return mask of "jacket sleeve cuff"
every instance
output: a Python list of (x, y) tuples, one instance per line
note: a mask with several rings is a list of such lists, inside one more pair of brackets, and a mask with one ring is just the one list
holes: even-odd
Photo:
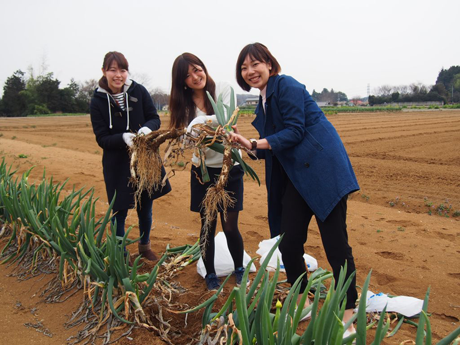
[(280, 146), (280, 145), (279, 141), (277, 137), (273, 135), (271, 135), (265, 138), (270, 146), (272, 151), (275, 152), (279, 150)]

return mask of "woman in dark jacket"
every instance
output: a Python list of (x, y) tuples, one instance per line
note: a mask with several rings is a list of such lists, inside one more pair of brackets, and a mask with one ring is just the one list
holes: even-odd
[[(145, 135), (160, 128), (160, 119), (155, 108), (151, 97), (145, 87), (128, 78), (128, 62), (122, 53), (116, 52), (110, 52), (105, 55), (102, 70), (103, 76), (99, 82), (99, 86), (92, 97), (90, 110), (91, 120), (97, 143), (103, 150), (103, 171), (109, 203), (115, 196), (116, 198), (113, 208), (113, 221), (117, 220), (117, 236), (123, 236), (128, 210), (134, 208), (134, 191), (129, 182), (130, 176), (130, 157), (127, 148), (132, 145), (132, 140), (136, 133)], [(137, 210), (141, 238), (139, 244), (139, 254), (149, 260), (156, 260), (156, 256), (152, 251), (150, 245), (150, 231), (152, 223), (152, 208), (153, 200), (168, 193), (171, 189), (169, 181), (162, 189), (149, 196), (147, 192), (143, 192)]]
[[(314, 214), (318, 224), (325, 251), (337, 283), (341, 267), (347, 262), (347, 278), (356, 270), (346, 228), (347, 194), (357, 191), (359, 187), (347, 154), (339, 135), (306, 90), (304, 86), (291, 77), (280, 74), (281, 68), (276, 59), (265, 46), (255, 42), (244, 47), (237, 60), (236, 75), (238, 83), (244, 90), (249, 91), (252, 87), (260, 89), (259, 103), (256, 109), (256, 118), (252, 124), (258, 131), (260, 139), (247, 139), (236, 133), (233, 139), (248, 148), (256, 151), (259, 158), (265, 159), (269, 215), (269, 224), (272, 237), (281, 234), (285, 234), (279, 247), (289, 283), (293, 284), (299, 276), (306, 272), (303, 256), (309, 222)], [(344, 317), (345, 322), (351, 319), (357, 298), (355, 277), (347, 292), (346, 311)], [(305, 274), (301, 286), (301, 294), (306, 288), (308, 281)], [(353, 325), (347, 331), (354, 332)]]

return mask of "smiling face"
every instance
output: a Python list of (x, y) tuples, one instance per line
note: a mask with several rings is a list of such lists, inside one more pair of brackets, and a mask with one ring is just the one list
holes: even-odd
[(194, 90), (202, 90), (206, 86), (207, 78), (206, 74), (201, 66), (189, 64), (188, 71), (185, 81), (186, 86), (191, 89)]
[(103, 74), (107, 79), (108, 85), (112, 92), (116, 94), (121, 92), (124, 85), (128, 76), (128, 72), (126, 69), (120, 68), (117, 62), (113, 61), (110, 66), (107, 70), (102, 69)]
[(270, 76), (271, 70), (271, 64), (261, 61), (255, 59), (248, 54), (241, 65), (241, 75), (244, 80), (250, 87), (257, 88), (261, 91), (267, 84)]

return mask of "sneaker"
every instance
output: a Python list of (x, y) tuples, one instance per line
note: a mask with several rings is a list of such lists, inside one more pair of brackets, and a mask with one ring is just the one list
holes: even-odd
[[(299, 320), (299, 322), (307, 321), (307, 320), (311, 319), (312, 311), (311, 313), (311, 309), (306, 315)], [(307, 302), (308, 304), (304, 307), (307, 307), (311, 305), (312, 303), (309, 298)], [(296, 310), (297, 312), (297, 307)]]
[[(355, 335), (355, 337), (352, 341), (351, 343), (354, 344), (356, 344), (356, 330), (353, 326), (353, 330), (351, 331), (350, 331), (347, 329), (345, 329), (343, 335), (343, 339), (345, 339), (353, 335)], [(342, 324), (345, 325), (345, 324), (342, 320)]]
[[(303, 317), (299, 320), (299, 323), (302, 322), (306, 321), (310, 319), (311, 319), (311, 311), (309, 312)], [(291, 320), (291, 318), (289, 314), (286, 315), (286, 320)], [(297, 311), (297, 309), (296, 309), (294, 313), (298, 312)]]
[[(353, 335), (355, 335), (356, 332), (351, 332), (347, 330), (345, 330), (343, 336), (343, 338), (344, 340), (349, 337)], [(352, 345), (356, 345), (356, 336), (351, 342)], [(349, 342), (346, 343), (349, 344), (350, 344), (350, 340)]]
[(311, 315), (312, 315), (311, 311), (309, 312), (303, 317), (298, 321), (301, 322), (306, 321), (310, 319), (311, 319)]
[[(245, 268), (244, 267), (240, 267), (236, 269), (235, 270), (233, 273), (235, 275), (236, 285), (239, 287), (241, 284), (242, 280), (245, 270)], [(248, 286), (250, 282), (248, 278), (247, 283)]]
[(216, 290), (221, 286), (220, 281), (214, 272), (206, 275), (205, 280), (208, 290)]

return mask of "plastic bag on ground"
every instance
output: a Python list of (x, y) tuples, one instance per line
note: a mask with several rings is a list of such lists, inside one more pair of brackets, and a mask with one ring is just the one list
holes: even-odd
[[(215, 237), (215, 253), (214, 264), (217, 277), (225, 277), (232, 273), (235, 269), (232, 257), (228, 248), (226, 238), (224, 232), (219, 232)], [(197, 270), (198, 274), (204, 278), (206, 275), (206, 269), (203, 261), (201, 256), (197, 264)], [(244, 250), (243, 259), (243, 267), (247, 268), (246, 267), (251, 259), (249, 255)], [(250, 272), (256, 272), (256, 268), (254, 262), (251, 266)]]
[(403, 315), (407, 317), (412, 317), (418, 314), (422, 311), (423, 304), (423, 300), (417, 298), (406, 296), (402, 296), (390, 297), (386, 294), (382, 293), (375, 294), (371, 291), (367, 291), (367, 303), (366, 312), (381, 312), (386, 304), (387, 306), (386, 312), (396, 312)]
[[(265, 259), (269, 252), (279, 239), (279, 235), (275, 237), (270, 239), (264, 240), (259, 243), (259, 248), (256, 253), (261, 255), (260, 262), (264, 262)], [(282, 261), (281, 254), (278, 248), (276, 248), (267, 266), (267, 271), (275, 271), (277, 266), (277, 260), (279, 257), (280, 263), (280, 271), (285, 273), (285, 269)], [(314, 271), (318, 268), (318, 264), (316, 259), (308, 254), (304, 254), (305, 263), (309, 272)]]

